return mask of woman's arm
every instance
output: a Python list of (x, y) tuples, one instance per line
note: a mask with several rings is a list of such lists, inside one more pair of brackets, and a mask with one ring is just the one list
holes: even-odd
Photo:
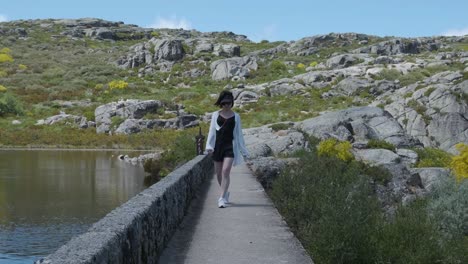
[(214, 150), (215, 142), (216, 139), (215, 138), (216, 133), (215, 130), (215, 113), (213, 113), (211, 117), (210, 127), (207, 139), (206, 146), (206, 151), (211, 152)]
[(245, 145), (244, 137), (243, 136), (241, 120), (240, 115), (236, 114), (238, 115), (238, 125), (237, 132), (239, 144), (239, 149), (241, 153), (244, 157), (248, 157), (249, 155), (249, 153)]

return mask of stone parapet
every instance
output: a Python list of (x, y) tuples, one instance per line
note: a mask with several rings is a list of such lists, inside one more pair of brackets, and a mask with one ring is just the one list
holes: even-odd
[(160, 181), (140, 193), (119, 207), (115, 209), (95, 224), (85, 233), (74, 238), (50, 255), (34, 263), (43, 264), (99, 263), (111, 263), (115, 264), (134, 263), (157, 263), (158, 258), (181, 222), (188, 207), (196, 191), (207, 178), (213, 174), (213, 162), (209, 156), (200, 155), (172, 172)]

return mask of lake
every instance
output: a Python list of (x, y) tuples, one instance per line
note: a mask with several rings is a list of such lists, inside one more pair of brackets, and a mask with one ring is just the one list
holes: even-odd
[(74, 236), (85, 232), (91, 225), (147, 187), (144, 183), (145, 173), (142, 166), (135, 166), (119, 160), (117, 156), (121, 154), (136, 156), (143, 153), (119, 151), (65, 150), (0, 150), (0, 264), (9, 263), (9, 264), (30, 263), (53, 252), (68, 241)]

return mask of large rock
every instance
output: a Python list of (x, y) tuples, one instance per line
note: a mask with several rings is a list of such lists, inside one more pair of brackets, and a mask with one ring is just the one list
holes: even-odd
[(381, 42), (374, 45), (369, 46), (357, 49), (352, 52), (357, 53), (367, 53), (381, 55), (385, 55), (410, 54), (417, 54), (424, 51), (431, 51), (438, 50), (441, 46), (441, 42), (432, 38), (404, 39), (397, 38), (390, 40)]
[(142, 118), (145, 114), (149, 113), (153, 113), (157, 111), (162, 105), (161, 101), (153, 100), (142, 101), (140, 100), (127, 100), (125, 101), (114, 102), (100, 106), (95, 109), (95, 116), (97, 133), (107, 133), (111, 130), (112, 118), (116, 116), (120, 117), (123, 119), (138, 119)]
[(263, 126), (255, 128), (244, 129), (244, 137), (247, 148), (250, 149), (255, 150), (254, 153), (261, 153), (257, 156), (262, 156), (266, 153), (270, 153), (274, 155), (285, 154), (290, 154), (298, 150), (305, 148), (306, 142), (303, 134), (295, 130), (289, 129), (275, 132), (268, 126)]
[(427, 128), (428, 136), (438, 143), (440, 148), (454, 154), (457, 153), (455, 145), (461, 142), (468, 143), (468, 120), (459, 113), (449, 113), (445, 114), (439, 114), (434, 116)]
[(159, 60), (177, 61), (183, 58), (185, 54), (185, 51), (182, 44), (182, 40), (170, 39), (158, 39), (154, 38), (148, 41), (154, 45), (154, 60), (158, 61)]
[(354, 77), (350, 77), (341, 81), (335, 86), (332, 88), (336, 91), (347, 96), (354, 95), (358, 94), (360, 92), (370, 88), (372, 84), (369, 80), (361, 78)]
[(382, 110), (382, 109), (375, 107), (356, 107), (334, 112), (326, 113), (320, 116), (302, 121), (296, 123), (296, 127), (300, 130), (312, 136), (322, 139), (333, 137), (339, 140), (358, 141), (366, 141), (370, 139), (374, 139), (383, 140), (397, 146), (404, 147), (417, 145), (419, 143), (404, 133), (404, 130), (397, 121)]
[(119, 125), (115, 132), (117, 134), (130, 134), (137, 133), (143, 130), (148, 129), (162, 128), (169, 129), (183, 129), (196, 126), (199, 124), (197, 116), (193, 115), (182, 115), (176, 118), (166, 119), (127, 119)]
[(217, 56), (230, 57), (235, 57), (235, 56), (239, 57), (240, 55), (240, 47), (239, 45), (228, 43), (230, 44), (218, 44), (214, 45), (213, 50), (213, 54)]
[(293, 79), (288, 78), (284, 78), (272, 82), (267, 84), (266, 83), (266, 88), (269, 89), (269, 95), (272, 96), (286, 95), (291, 94), (293, 95), (302, 93), (302, 92), (305, 88), (305, 86), (297, 82)]
[(159, 63), (170, 62), (174, 62), (179, 60), (183, 58), (185, 54), (181, 40), (167, 39), (159, 39), (153, 38), (147, 42), (137, 44), (129, 48), (130, 52), (125, 56), (118, 59), (116, 63), (123, 68), (134, 68), (139, 67), (145, 64), (148, 65), (155, 65), (161, 68)]
[(295, 162), (295, 159), (280, 159), (273, 157), (260, 157), (251, 162), (249, 162), (249, 166), (252, 171), (262, 185), (266, 189), (271, 189), (273, 183), (276, 178), (288, 164)]
[(242, 77), (248, 77), (250, 74), (250, 70), (257, 70), (258, 66), (256, 57), (244, 56), (245, 57), (240, 57), (224, 59), (213, 62), (210, 66), (212, 74), (212, 80), (218, 80), (229, 79), (235, 76)]
[(361, 56), (354, 54), (342, 54), (334, 56), (326, 61), (326, 66), (330, 68), (344, 68), (349, 67), (363, 59)]
[(414, 168), (410, 170), (410, 171), (412, 175), (416, 175), (421, 178), (421, 182), (424, 188), (429, 191), (433, 189), (436, 185), (442, 182), (445, 178), (450, 177), (450, 172), (449, 170), (445, 168), (432, 167), (430, 168)]
[(365, 163), (369, 164), (373, 166), (378, 166), (391, 164), (395, 164), (399, 163), (400, 159), (400, 157), (395, 153), (389, 150), (385, 149), (356, 149), (358, 150), (353, 150), (353, 153), (356, 159)]
[(93, 121), (87, 121), (86, 117), (67, 114), (62, 112), (62, 113), (40, 120), (37, 121), (36, 125), (46, 125), (63, 124), (72, 126), (84, 129), (84, 128), (93, 127), (96, 125)]

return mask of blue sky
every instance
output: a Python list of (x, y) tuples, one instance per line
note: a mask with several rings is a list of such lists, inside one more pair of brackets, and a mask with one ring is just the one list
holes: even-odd
[(79, 0), (75, 1), (57, 0), (11, 0), (3, 2), (0, 6), (0, 21), (8, 21), (22, 19), (51, 18), (72, 18), (95, 17), (113, 21), (122, 21), (128, 24), (135, 24), (142, 27), (162, 27), (194, 29), (204, 32), (213, 31), (231, 31), (237, 34), (247, 35), (252, 41), (268, 40), (272, 41), (281, 40), (288, 41), (319, 34), (352, 32), (383, 36), (391, 36), (412, 37), (442, 35), (468, 35), (468, 0), (364, 0), (360, 1), (330, 0), (315, 1), (311, 0), (273, 0), (265, 1), (243, 0), (230, 1), (216, 0), (141, 0), (137, 1), (105, 0)]

